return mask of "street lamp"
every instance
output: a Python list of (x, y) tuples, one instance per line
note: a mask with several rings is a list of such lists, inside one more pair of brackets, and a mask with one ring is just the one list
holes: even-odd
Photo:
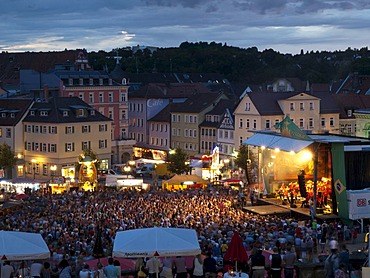
[(129, 172), (131, 171), (131, 167), (129, 166), (124, 166), (124, 168), (123, 169), (126, 174), (126, 178), (129, 178)]
[(227, 176), (228, 179), (229, 177), (229, 167), (230, 159), (227, 158), (223, 160), (226, 170)]
[(35, 181), (36, 170), (36, 166), (37, 160), (36, 159), (32, 159), (31, 162), (32, 162), (33, 170), (33, 178)]

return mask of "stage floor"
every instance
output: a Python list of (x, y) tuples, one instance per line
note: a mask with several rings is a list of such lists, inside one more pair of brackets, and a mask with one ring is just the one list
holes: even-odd
[[(258, 200), (258, 205), (252, 206), (244, 206), (242, 210), (255, 213), (262, 215), (290, 214), (296, 214), (300, 215), (305, 218), (310, 218), (310, 212), (309, 208), (301, 208), (299, 203), (297, 208), (291, 208), (290, 205), (284, 205), (280, 199), (276, 198), (263, 198)], [(338, 215), (334, 214), (316, 214), (316, 218), (322, 220), (322, 221), (326, 220), (330, 220), (339, 219)]]

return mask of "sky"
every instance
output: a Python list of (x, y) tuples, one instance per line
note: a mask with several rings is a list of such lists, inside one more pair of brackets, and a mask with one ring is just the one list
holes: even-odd
[(370, 0), (197, 0), (36, 0), (0, 0), (0, 51), (16, 52), (33, 51), (61, 51), (65, 49), (79, 49), (84, 48), (89, 52), (102, 50), (109, 51), (113, 49), (134, 46), (178, 47), (182, 42), (214, 42), (242, 48), (257, 47), (259, 51), (270, 49), (284, 53), (298, 54), (302, 51), (324, 51), (345, 50), (349, 47), (358, 49), (369, 46), (370, 36)]

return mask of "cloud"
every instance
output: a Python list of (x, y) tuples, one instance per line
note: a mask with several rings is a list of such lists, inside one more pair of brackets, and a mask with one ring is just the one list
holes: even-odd
[(163, 47), (178, 47), (181, 42), (214, 41), (245, 48), (255, 46), (260, 49), (272, 48), (282, 52), (299, 53), (301, 48), (346, 48), (350, 46), (359, 48), (368, 44), (367, 39), (370, 35), (370, 1), (360, 0), (241, 0), (134, 0), (130, 1), (114, 0), (105, 1), (99, 0), (60, 1), (40, 0), (2, 0), (0, 4), (0, 8), (2, 12), (0, 44), (0, 50), (19, 51), (60, 50), (66, 48), (85, 48), (89, 50), (110, 50), (114, 48), (136, 45), (149, 45)]

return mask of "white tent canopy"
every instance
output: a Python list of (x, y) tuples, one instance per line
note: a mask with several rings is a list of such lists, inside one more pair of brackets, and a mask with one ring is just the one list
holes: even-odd
[(11, 261), (22, 260), (35, 260), (46, 259), (50, 258), (50, 252), (46, 243), (40, 234), (22, 232), (6, 231), (0, 231), (0, 255), (3, 259)]
[(115, 239), (113, 249), (113, 257), (120, 257), (131, 258), (161, 256), (161, 257), (168, 256), (193, 256), (201, 253), (201, 252), (197, 236), (195, 230), (178, 228), (163, 228), (155, 227), (153, 228), (149, 228), (130, 230), (118, 232)]

